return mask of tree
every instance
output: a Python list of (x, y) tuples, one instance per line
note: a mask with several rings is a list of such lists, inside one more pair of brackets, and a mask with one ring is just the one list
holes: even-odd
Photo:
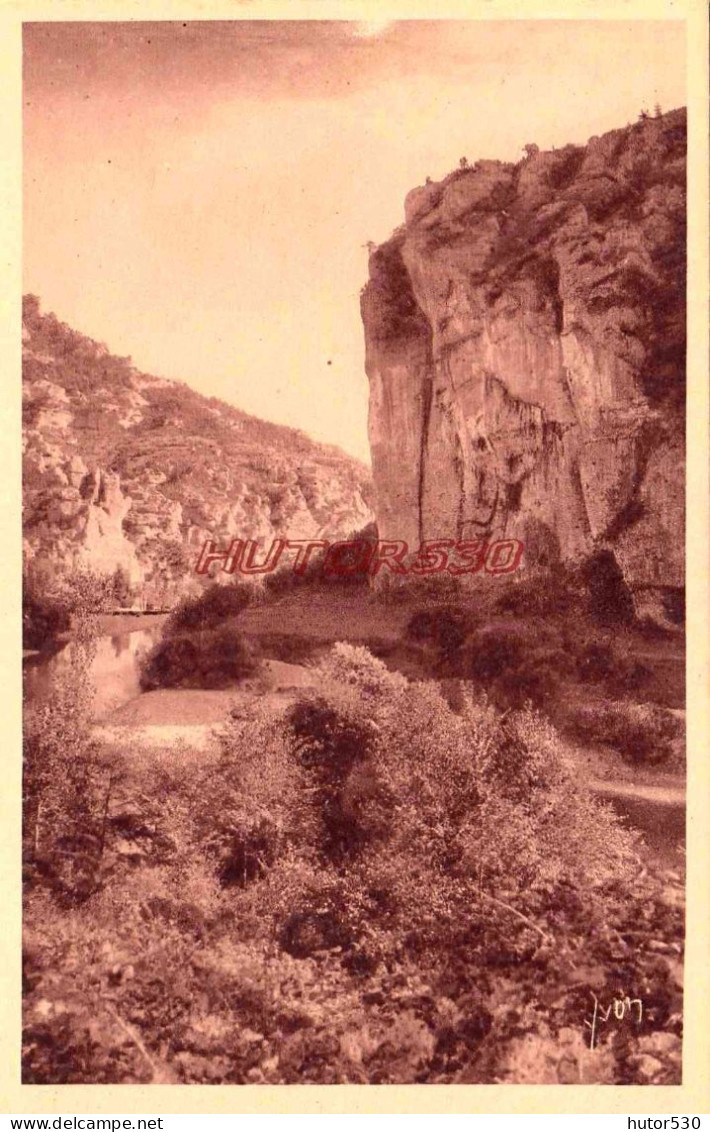
[(461, 169), (467, 169), (468, 167), (468, 161), (467, 157), (463, 156), (460, 159), (459, 165)]
[(117, 605), (122, 606), (129, 605), (133, 597), (133, 588), (132, 588), (129, 575), (125, 568), (119, 564), (116, 567), (112, 580), (112, 585), (111, 596)]
[(528, 143), (523, 147), (527, 157), (529, 159), (539, 153), (539, 146), (534, 143)]
[(654, 115), (656, 119), (662, 117), (662, 109), (660, 103), (656, 102), (654, 109)]
[(87, 569), (77, 569), (63, 579), (61, 597), (70, 608), (72, 617), (72, 626), (75, 637), (94, 637), (96, 629), (96, 619), (98, 615), (109, 611), (113, 603), (112, 589), (113, 579), (106, 575), (97, 574)]
[(40, 317), (40, 301), (37, 295), (31, 294), (25, 294), (22, 299), (22, 317), (24, 322), (31, 323), (37, 322)]

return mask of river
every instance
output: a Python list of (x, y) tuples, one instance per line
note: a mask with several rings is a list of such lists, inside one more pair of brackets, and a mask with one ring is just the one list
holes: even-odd
[[(140, 695), (140, 659), (160, 637), (161, 624), (152, 627), (118, 632), (98, 638), (90, 672), (93, 689), (93, 712), (96, 721), (104, 719), (119, 707)], [(634, 797), (628, 790), (615, 795), (607, 782), (603, 799), (611, 804), (627, 825), (641, 831), (652, 856), (669, 866), (676, 867), (682, 863), (685, 834), (685, 806), (677, 803), (660, 804), (641, 795)], [(23, 664), (26, 703), (35, 705), (49, 692), (56, 677), (70, 662), (74, 645), (70, 642), (53, 654), (35, 654), (28, 657)]]
[[(152, 646), (160, 635), (160, 625), (154, 627), (130, 630), (98, 637), (90, 669), (90, 678), (93, 685), (93, 714), (98, 721), (140, 693), (139, 676), (139, 660)], [(26, 704), (35, 704), (48, 694), (57, 676), (68, 668), (75, 645), (69, 642), (55, 652), (32, 654), (23, 663), (23, 670)]]

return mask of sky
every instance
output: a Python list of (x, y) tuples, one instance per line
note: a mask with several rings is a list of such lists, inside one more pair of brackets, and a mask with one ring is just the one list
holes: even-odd
[(364, 343), (358, 295), (367, 278), (367, 241), (383, 241), (402, 220), (404, 195), (428, 176), (438, 180), (458, 165), (460, 156), (518, 161), (529, 141), (544, 149), (579, 142), (635, 120), (642, 108), (685, 106), (684, 25), (657, 21), (242, 21), (225, 22), (37, 23), (24, 25), (24, 290), (39, 295), (42, 307), (150, 373), (183, 380), (202, 393), (221, 398), (258, 417), (293, 426), (369, 461)]

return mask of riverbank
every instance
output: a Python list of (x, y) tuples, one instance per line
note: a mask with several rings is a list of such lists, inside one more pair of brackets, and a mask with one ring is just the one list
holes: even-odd
[[(489, 1081), (517, 1071), (521, 1041), (543, 1049), (555, 1080), (566, 1081), (570, 1028), (578, 1023), (573, 1047), (580, 1083), (639, 1082), (652, 1063), (654, 1081), (668, 1083), (676, 1072), (682, 988), (683, 859), (673, 807), (652, 805), (653, 823), (666, 839), (657, 845), (647, 836), (635, 862), (632, 842), (573, 774), (562, 787), (533, 775), (526, 786), (526, 814), (521, 828), (514, 764), (528, 756), (546, 763), (549, 734), (537, 718), (528, 716), (524, 732), (504, 732), (499, 716), (482, 715), (461, 744), (463, 721), (444, 700), (405, 685), (358, 650), (343, 652), (351, 667), (322, 680), (320, 705), (279, 727), (279, 716), (318, 679), (309, 666), (266, 661), (258, 678), (223, 690), (165, 689), (139, 694), (112, 712), (94, 733), (105, 741), (112, 778), (96, 812), (104, 830), (97, 884), (77, 905), (51, 897), (40, 878), (26, 902), (28, 1064), (37, 1081), (56, 1079), (55, 1050), (89, 1050), (82, 1066), (90, 1079), (195, 1083), (424, 1082)], [(479, 828), (461, 831), (486, 864), (484, 876), (452, 874), (447, 863), (458, 844), (459, 820), (447, 815), (461, 794), (438, 752), (456, 743), (463, 787), (474, 764), (465, 756), (480, 727), (505, 759), (512, 739), (515, 758), (500, 783), (506, 825), (502, 838), (497, 808)], [(615, 993), (621, 967), (631, 992), (643, 996), (647, 1027), (622, 1050), (609, 1041), (589, 1056), (582, 1026), (590, 990), (604, 1003)], [(399, 792), (393, 802), (371, 791), (366, 752), (373, 716), (384, 780)], [(368, 700), (361, 665), (390, 692), (392, 698)], [(337, 755), (343, 753), (361, 762), (339, 780)], [(362, 834), (332, 846), (330, 830)], [(624, 826), (639, 829), (645, 813), (630, 822), (611, 798)], [(427, 787), (412, 798), (413, 767)], [(550, 882), (558, 863), (574, 881)], [(604, 892), (605, 867), (620, 887)], [(501, 994), (516, 1014), (500, 1012)], [(125, 1041), (126, 1025), (142, 1045)]]
[[(179, 742), (186, 757), (211, 748), (213, 728), (224, 721), (233, 705), (249, 705), (258, 699), (262, 707), (277, 715), (313, 684), (312, 667), (341, 638), (366, 645), (389, 666), (412, 679), (437, 679), (437, 658), (430, 645), (414, 640), (408, 632), (414, 606), (357, 590), (338, 592), (291, 593), (275, 601), (253, 604), (233, 620), (233, 627), (252, 644), (261, 661), (254, 676), (225, 689), (162, 689), (141, 694), (138, 681), (140, 659), (156, 640), (168, 614), (104, 614), (97, 619), (100, 643), (93, 679), (99, 689), (115, 688), (115, 700), (100, 695), (100, 735), (114, 747), (149, 750)], [(592, 741), (583, 746), (564, 733), (565, 714), (594, 702), (603, 705), (610, 692), (601, 683), (575, 684), (573, 670), (556, 692), (562, 742), (577, 771), (588, 784), (590, 791), (638, 811), (649, 832), (657, 821), (654, 806), (684, 812), (685, 770), (681, 756), (663, 762), (627, 760), (611, 746)], [(648, 685), (633, 696), (639, 702), (662, 681), (676, 703), (682, 694), (682, 656), (676, 642), (662, 637), (651, 639), (638, 630), (625, 629), (616, 634), (615, 649), (635, 661), (642, 655), (651, 668)], [(524, 629), (532, 639), (530, 618), (487, 615), (485, 631), (495, 637)], [(681, 708), (666, 708), (671, 715), (683, 718)]]

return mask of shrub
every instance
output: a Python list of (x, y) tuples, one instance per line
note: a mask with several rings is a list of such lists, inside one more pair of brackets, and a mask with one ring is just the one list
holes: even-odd
[(222, 625), (225, 619), (237, 617), (247, 606), (250, 600), (250, 588), (236, 583), (221, 585), (215, 583), (207, 588), (202, 594), (195, 598), (184, 598), (171, 615), (164, 630), (165, 636), (171, 636), (190, 630), (214, 629)]
[[(285, 563), (275, 573), (264, 576), (263, 583), (265, 594), (273, 599), (294, 591), (324, 587), (369, 587), (369, 576), (366, 570), (341, 575), (323, 572), (327, 552), (321, 549), (310, 554), (305, 570), (298, 574), (294, 572), (292, 561)], [(351, 532), (339, 541), (348, 542), (377, 543), (377, 528), (375, 523), (371, 522), (361, 529)]]
[(502, 674), (495, 683), (491, 691), (493, 701), (501, 707), (508, 709), (522, 709), (529, 703), (549, 711), (557, 697), (560, 684), (560, 654), (551, 651), (539, 650), (532, 656), (525, 657), (513, 671)]
[(420, 610), (413, 614), (408, 623), (406, 629), (406, 635), (411, 638), (417, 641), (430, 640), (433, 636), (433, 624), (434, 618), (431, 610)]
[(449, 656), (462, 646), (468, 634), (475, 626), (475, 621), (465, 608), (454, 606), (432, 608), (416, 611), (408, 622), (405, 632), (408, 637), (414, 640), (430, 642), (436, 646), (444, 656)]
[[(89, 905), (62, 917), (47, 894), (33, 890), (24, 922), (28, 937), (25, 1081), (39, 1082), (374, 1083), (489, 1081), (509, 1072), (525, 1075), (513, 1056), (521, 1035), (535, 1043), (587, 1009), (586, 987), (615, 988), (621, 972), (631, 992), (652, 979), (657, 990), (643, 1005), (647, 1027), (672, 1030), (680, 1002), (666, 960), (642, 947), (643, 938), (679, 938), (683, 910), (659, 907), (635, 876), (632, 839), (568, 768), (554, 729), (531, 710), (500, 715), (489, 705), (476, 703), (462, 682), (454, 712), (433, 683), (415, 684), (388, 670), (364, 649), (340, 644), (318, 665), (319, 691), (305, 697), (284, 717), (258, 701), (234, 708), (217, 734), (218, 750), (190, 759), (186, 750), (132, 752), (125, 796), (109, 823), (139, 822), (171, 840), (169, 853), (130, 863), (114, 854), (109, 886), (92, 894)], [(597, 1053), (623, 1078), (630, 1046), (610, 1043)], [(356, 833), (354, 841), (334, 845), (332, 821), (338, 812)]]
[(184, 598), (165, 623), (161, 639), (141, 661), (140, 682), (142, 690), (161, 688), (220, 688), (245, 678), (257, 670), (256, 648), (249, 644), (229, 621), (239, 615), (251, 601), (252, 587), (235, 584), (212, 584), (197, 598)]
[(38, 648), (51, 644), (58, 636), (71, 630), (75, 636), (91, 638), (95, 632), (95, 620), (97, 615), (110, 609), (113, 603), (114, 579), (88, 570), (77, 570), (63, 577), (60, 584), (54, 584), (39, 568), (30, 566), (23, 580), (23, 642), (25, 647)]
[(589, 605), (592, 616), (599, 624), (613, 626), (632, 623), (635, 615), (633, 601), (621, 570), (613, 554), (608, 551), (601, 551), (585, 565), (584, 577), (589, 593)]
[(215, 689), (224, 687), (250, 676), (257, 670), (258, 662), (254, 648), (229, 624), (219, 628), (190, 635), (172, 634), (164, 636), (141, 661), (140, 686), (145, 691), (161, 688), (196, 688)]
[(348, 832), (337, 860), (347, 859), (360, 876), (388, 891), (389, 916), (396, 908), (401, 931), (416, 931), (419, 946), (432, 947), (448, 932), (455, 934), (460, 928), (459, 908), (466, 890), (479, 908), (485, 892), (494, 900), (515, 894), (521, 908), (535, 903), (546, 885), (565, 881), (583, 889), (591, 901), (597, 886), (614, 877), (630, 855), (630, 842), (612, 815), (574, 782), (553, 728), (528, 709), (502, 720), (492, 708), (476, 704), (464, 690), (462, 711), (455, 714), (434, 684), (411, 684), (360, 649), (339, 645), (320, 668), (326, 692), (294, 707), (290, 719), (305, 772), (318, 782), (317, 803)]
[(315, 651), (322, 648), (326, 642), (313, 638), (304, 638), (294, 634), (278, 633), (259, 634), (259, 649), (263, 655), (286, 663), (303, 664), (311, 659)]
[(25, 711), (23, 733), (23, 859), (27, 881), (46, 884), (66, 900), (85, 900), (101, 883), (101, 868), (107, 829), (107, 808), (116, 779), (115, 761), (91, 735), (92, 690), (89, 677), (89, 666), (92, 653), (91, 642), (85, 641), (71, 645), (65, 667), (55, 675), (52, 691), (39, 705)]
[(412, 574), (398, 576), (381, 573), (378, 577), (376, 584), (380, 600), (392, 605), (409, 605), (413, 603), (460, 603), (465, 595), (465, 588), (460, 578), (444, 573), (436, 575), (420, 577)]
[(62, 579), (61, 599), (65, 601), (71, 610), (73, 622), (84, 620), (111, 609), (113, 602), (112, 592), (113, 588), (113, 578), (80, 568)]
[(369, 637), (364, 641), (364, 645), (372, 655), (379, 659), (385, 659), (392, 656), (397, 652), (398, 646), (397, 641), (376, 637)]
[(468, 640), (466, 647), (462, 650), (457, 674), (472, 680), (486, 692), (497, 706), (504, 709), (521, 708), (529, 701), (538, 706), (548, 706), (556, 694), (561, 674), (568, 668), (568, 658), (559, 646), (559, 636), (554, 629), (531, 626), (481, 630)]
[(611, 646), (606, 643), (595, 641), (584, 644), (575, 657), (575, 666), (578, 679), (585, 683), (596, 683), (608, 680), (615, 672), (617, 667), (616, 660)]
[(129, 605), (135, 595), (128, 572), (121, 565), (117, 565), (110, 583), (110, 597), (118, 606), (124, 606)]
[(254, 880), (265, 875), (291, 846), (298, 844), (304, 850), (312, 841), (310, 826), (311, 803), (305, 792), (302, 770), (289, 742), (290, 736), (283, 722), (278, 722), (257, 705), (249, 708), (234, 708), (218, 734), (220, 750), (217, 766), (208, 769), (198, 785), (201, 801), (196, 816), (195, 829), (199, 845), (215, 863), (219, 883), (224, 887), (245, 887)]
[(525, 635), (520, 631), (482, 631), (472, 640), (468, 660), (468, 673), (472, 679), (480, 681), (486, 685), (505, 675), (511, 676), (524, 659), (529, 643)]
[(557, 696), (559, 685), (572, 674), (582, 683), (602, 684), (617, 691), (634, 691), (646, 684), (651, 676), (650, 670), (641, 663), (617, 655), (609, 643), (597, 640), (578, 641), (567, 631), (560, 633), (554, 625), (522, 624), (507, 628), (483, 629), (468, 639), (450, 674), (467, 677), (482, 686), (500, 708), (520, 708), (529, 700), (536, 705), (548, 708)]
[(544, 571), (537, 571), (514, 581), (495, 603), (494, 608), (496, 612), (518, 616), (549, 618), (559, 617), (572, 611), (582, 603), (578, 579), (574, 573), (558, 566)]
[(657, 763), (667, 760), (674, 752), (676, 741), (682, 738), (684, 728), (680, 719), (664, 708), (651, 704), (638, 704), (624, 701), (580, 707), (571, 719), (571, 729), (582, 738), (613, 746), (631, 763)]
[(300, 762), (313, 784), (314, 802), (320, 814), (319, 849), (326, 859), (337, 863), (351, 857), (359, 851), (367, 840), (367, 831), (353, 805), (348, 802), (345, 786), (352, 777), (356, 765), (365, 765), (370, 755), (374, 733), (365, 721), (355, 720), (333, 706), (324, 698), (297, 703), (288, 715)]
[(576, 649), (571, 641), (567, 644), (574, 658), (574, 663), (577, 679), (584, 683), (602, 683), (620, 690), (633, 691), (647, 683), (652, 674), (648, 667), (639, 662), (618, 657), (611, 645), (605, 642), (594, 640), (586, 642)]
[(60, 634), (68, 631), (71, 624), (71, 615), (69, 607), (58, 599), (40, 594), (29, 581), (25, 580), (23, 586), (22, 616), (23, 634), (23, 647), (30, 649), (42, 649), (53, 643)]

